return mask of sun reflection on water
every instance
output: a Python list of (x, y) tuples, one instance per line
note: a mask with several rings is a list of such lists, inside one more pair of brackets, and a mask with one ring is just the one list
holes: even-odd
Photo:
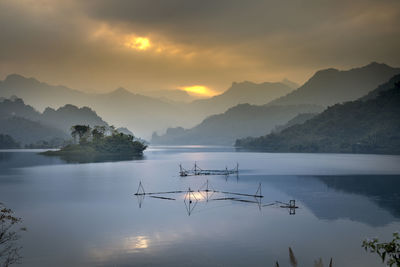
[(135, 252), (143, 249), (147, 249), (149, 246), (149, 238), (146, 236), (135, 236), (133, 237), (127, 237), (125, 240), (125, 242), (124, 247), (128, 250), (132, 252)]

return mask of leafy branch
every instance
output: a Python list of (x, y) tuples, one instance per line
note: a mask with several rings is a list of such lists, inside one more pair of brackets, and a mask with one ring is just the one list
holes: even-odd
[(400, 265), (400, 235), (398, 232), (394, 232), (396, 233), (393, 233), (393, 240), (389, 242), (378, 243), (380, 241), (376, 238), (365, 240), (363, 242), (362, 247), (366, 249), (365, 250), (370, 252), (373, 253), (377, 253), (382, 260), (383, 264), (386, 261), (387, 266), (391, 266), (390, 267), (394, 265), (399, 267)]
[(18, 229), (13, 229), (22, 222), (22, 219), (14, 216), (12, 210), (7, 208), (0, 202), (0, 265), (6, 267), (10, 265), (15, 263), (19, 263), (21, 257), (19, 252), (22, 248), (15, 243), (20, 238), (19, 231), (26, 231), (26, 228), (22, 227)]

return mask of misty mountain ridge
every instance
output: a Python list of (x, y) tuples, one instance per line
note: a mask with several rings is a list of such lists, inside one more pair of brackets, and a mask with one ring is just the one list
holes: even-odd
[(55, 138), (66, 139), (70, 138), (70, 127), (77, 124), (91, 125), (92, 127), (97, 125), (102, 126), (108, 126), (108, 124), (99, 117), (94, 111), (87, 107), (79, 108), (73, 105), (66, 105), (57, 109), (50, 108), (46, 108), (44, 112), (40, 113), (31, 106), (24, 103), (22, 99), (13, 97), (12, 99), (5, 99), (0, 102), (0, 133), (8, 134), (23, 144), (28, 144), (44, 140), (49, 140)]
[(225, 112), (221, 114), (209, 116), (198, 125), (189, 129), (185, 129), (181, 127), (173, 128), (169, 128), (165, 134), (160, 136), (154, 132), (151, 142), (154, 144), (167, 145), (233, 145), (238, 136), (246, 137), (249, 136), (256, 136), (273, 130), (276, 125), (285, 123), (300, 113), (317, 113), (322, 111), (323, 107), (311, 105), (275, 106), (266, 106), (268, 105), (259, 106), (247, 104), (240, 104), (229, 109)]
[(396, 83), (400, 82), (400, 74), (399, 74), (393, 77), (387, 82), (378, 86), (376, 89), (370, 92), (366, 95), (359, 99), (366, 101), (372, 99), (373, 99), (379, 96), (381, 92), (389, 90), (394, 87)]
[(292, 89), (296, 89), (301, 86), (297, 83), (290, 80), (286, 78), (284, 78), (280, 83), (284, 84), (291, 88)]
[(166, 89), (164, 90), (140, 91), (138, 93), (146, 96), (158, 99), (165, 102), (170, 103), (176, 104), (180, 102), (183, 103), (189, 103), (196, 99), (200, 98), (201, 97), (196, 97), (191, 95), (187, 92), (183, 90), (179, 89)]
[(79, 108), (73, 105), (69, 104), (64, 106), (57, 109), (50, 108), (46, 108), (41, 117), (41, 122), (45, 123), (69, 133), (71, 126), (79, 124), (83, 125), (98, 126), (109, 126), (102, 118), (97, 115), (97, 113), (88, 107), (83, 107)]
[[(199, 123), (206, 117), (210, 115), (223, 112), (239, 103), (264, 104), (277, 97), (284, 95), (293, 89), (281, 83), (265, 83), (257, 84), (249, 82), (235, 83), (225, 92), (218, 96), (208, 99), (196, 100), (190, 103), (178, 102), (152, 97), (134, 93), (121, 87), (108, 93), (90, 94), (67, 88), (63, 86), (54, 86), (40, 82), (33, 78), (27, 78), (13, 73), (0, 83), (0, 96), (6, 96), (17, 95), (38, 109), (43, 110), (47, 107), (57, 108), (64, 105), (69, 104), (80, 106), (88, 106), (99, 112), (106, 121), (118, 126), (125, 126), (134, 131), (137, 136), (148, 137), (154, 131), (164, 131), (169, 127), (177, 126), (192, 127)], [(187, 95), (186, 91), (176, 93)]]
[(132, 92), (123, 88), (119, 88), (111, 92), (106, 93), (90, 94), (71, 89), (64, 86), (54, 86), (40, 82), (33, 78), (28, 78), (15, 74), (9, 75), (4, 81), (0, 82), (0, 96), (6, 96), (17, 95), (39, 110), (43, 110), (47, 107), (57, 108), (69, 104), (80, 106), (87, 106), (101, 114), (103, 119), (118, 127), (122, 126), (131, 129), (138, 137), (149, 138), (152, 132), (163, 132), (170, 127), (176, 127), (191, 128), (202, 122), (208, 116), (222, 113), (238, 104), (247, 103), (257, 105), (269, 104), (274, 105), (297, 105), (306, 104), (326, 106), (341, 102), (355, 99), (364, 95), (386, 81), (394, 75), (400, 73), (400, 69), (391, 67), (384, 64), (372, 63), (366, 66), (344, 71), (329, 69), (319, 71), (303, 85), (293, 91), (294, 84), (287, 86), (288, 80), (284, 80), (279, 83), (259, 83), (246, 82), (235, 83), (223, 93), (212, 98), (195, 100), (189, 103), (171, 101), (161, 97), (156, 98)]
[(317, 113), (301, 113), (296, 116), (288, 121), (287, 123), (282, 125), (278, 125), (274, 128), (272, 132), (274, 133), (278, 133), (284, 130), (285, 129), (290, 127), (294, 125), (302, 124), (308, 120), (319, 114)]
[[(318, 72), (308, 81), (298, 89), (283, 97), (257, 108), (244, 105), (238, 105), (224, 113), (206, 118), (202, 123), (190, 129), (179, 128), (169, 129), (165, 135), (153, 135), (152, 141), (161, 144), (230, 144), (231, 138), (235, 135), (239, 136), (246, 133), (250, 136), (257, 136), (256, 134), (264, 130), (264, 135), (274, 130), (279, 132), (295, 124), (301, 124), (315, 116), (315, 114), (298, 115), (302, 113), (318, 113), (323, 110), (323, 106), (331, 103), (333, 98), (337, 101), (343, 100), (359, 95), (363, 96), (371, 91), (369, 88), (374, 84), (378, 83), (376, 86), (390, 79), (392, 73), (400, 72), (400, 69), (393, 68), (384, 64), (372, 63), (363, 67), (346, 71), (341, 71), (334, 69), (323, 70)], [(299, 101), (293, 101), (297, 104), (287, 105), (282, 104), (282, 100), (292, 99), (295, 93), (299, 96)], [(309, 106), (314, 103), (315, 110), (309, 110), (299, 109), (294, 112), (296, 107)], [(355, 88), (350, 90), (352, 93), (344, 95), (341, 86)], [(290, 107), (290, 112), (277, 108), (277, 106)], [(366, 74), (370, 75), (360, 85), (358, 84)], [(308, 93), (317, 91), (317, 94), (313, 96)], [(331, 89), (330, 93), (326, 93), (326, 88)], [(301, 104), (302, 100), (306, 100), (306, 104)], [(270, 107), (273, 109), (267, 111), (266, 107)], [(316, 104), (321, 104), (321, 106), (316, 106)], [(276, 113), (281, 111), (281, 115)], [(265, 116), (260, 119), (259, 116)]]
[(63, 140), (68, 138), (68, 134), (60, 129), (41, 122), (42, 114), (29, 105), (25, 105), (22, 99), (15, 97), (15, 96), (9, 99), (3, 99), (0, 103), (0, 134), (10, 135), (15, 140), (22, 144), (30, 144), (45, 140), (48, 141), (55, 139)]
[[(378, 95), (374, 98), (361, 98), (355, 101), (350, 101), (343, 104), (337, 104), (328, 108), (320, 114), (306, 121), (305, 123), (292, 126), (276, 134), (275, 133), (255, 138), (238, 139), (235, 146), (253, 149), (257, 149), (272, 152), (313, 152), (318, 153), (322, 152), (345, 153), (367, 153), (400, 154), (400, 81), (391, 87), (392, 78), (388, 83), (378, 87), (371, 95)], [(397, 75), (397, 80), (400, 80), (400, 75)], [(385, 91), (381, 88), (390, 88)]]
[(102, 117), (106, 120), (117, 126), (123, 126), (133, 130), (139, 136), (149, 136), (154, 129), (160, 130), (165, 129), (169, 126), (184, 123), (186, 119), (178, 116), (182, 111), (179, 105), (173, 105), (159, 99), (133, 93), (121, 87), (113, 91), (106, 93), (91, 94), (78, 91), (62, 86), (55, 86), (40, 82), (33, 78), (26, 78), (20, 75), (14, 74), (8, 76), (4, 81), (0, 83), (0, 96), (9, 97), (12, 95), (17, 95), (38, 109), (43, 110), (47, 107), (57, 108), (68, 104), (72, 104), (78, 106), (87, 106), (102, 114)]
[(43, 110), (47, 107), (51, 106), (56, 108), (63, 105), (68, 104), (68, 100), (78, 98), (81, 96), (82, 92), (75, 90), (69, 88), (64, 86), (58, 85), (50, 85), (46, 83), (41, 82), (34, 78), (27, 78), (21, 75), (17, 74), (10, 74), (4, 79), (6, 80), (0, 82), (0, 92), (1, 96), (6, 97), (16, 96), (20, 97), (29, 103), (32, 103), (34, 107), (39, 110)]
[(0, 102), (0, 117), (1, 119), (5, 119), (11, 117), (20, 117), (28, 119), (35, 121), (39, 120), (41, 116), (41, 113), (39, 112), (31, 106), (30, 105), (26, 105), (22, 99), (18, 98), (14, 96), (9, 99), (6, 98), (1, 101)]
[(224, 112), (228, 109), (239, 104), (263, 105), (281, 96), (283, 96), (292, 91), (292, 88), (282, 83), (278, 82), (272, 83), (274, 82), (255, 83), (248, 81), (242, 82), (233, 82), (230, 88), (221, 94), (207, 99), (196, 100), (192, 102), (192, 108), (203, 114), (203, 116), (207, 116)]
[(327, 106), (348, 101), (355, 100), (365, 95), (376, 88), (378, 86), (386, 82), (395, 75), (400, 73), (400, 68), (394, 68), (387, 65), (373, 62), (365, 66), (348, 70), (340, 70), (332, 68), (318, 71), (303, 85), (296, 90), (269, 103), (272, 105), (281, 105), (312, 104)]
[(47, 107), (42, 114), (31, 106), (26, 104), (21, 98), (15, 98), (13, 99), (6, 99), (0, 102), (0, 118), (19, 117), (35, 121), (39, 121), (44, 124), (54, 127), (69, 133), (70, 127), (73, 125), (78, 124), (107, 126), (108, 124), (104, 121), (91, 109), (87, 107), (83, 107), (79, 108), (70, 104), (64, 106), (57, 109)]
[(70, 135), (61, 130), (42, 123), (43, 122), (37, 121), (33, 121), (22, 117), (18, 117), (13, 117), (4, 118), (0, 119), (1, 128), (0, 129), (0, 134), (4, 134), (9, 135), (18, 142), (24, 145), (28, 145), (33, 144), (44, 141), (51, 142), (56, 146), (63, 144), (65, 140), (70, 139)]

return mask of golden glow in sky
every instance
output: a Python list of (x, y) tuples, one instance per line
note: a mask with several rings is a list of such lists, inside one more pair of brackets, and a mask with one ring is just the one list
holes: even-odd
[(149, 48), (151, 44), (149, 39), (144, 37), (131, 37), (125, 44), (127, 47), (139, 50), (145, 50)]
[(210, 97), (219, 94), (205, 86), (201, 85), (194, 85), (192, 86), (188, 86), (180, 88), (191, 94), (198, 96)]

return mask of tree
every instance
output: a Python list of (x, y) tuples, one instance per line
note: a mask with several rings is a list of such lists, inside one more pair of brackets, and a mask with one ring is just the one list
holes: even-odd
[[(133, 135), (129, 135), (122, 133), (118, 133), (113, 127), (107, 128), (103, 126), (95, 126), (92, 130), (89, 126), (81, 125), (76, 125), (71, 128), (72, 132), (71, 135), (75, 137), (80, 136), (79, 144), (69, 144), (57, 151), (48, 151), (43, 154), (50, 155), (86, 155), (91, 157), (95, 156), (116, 155), (124, 156), (133, 155), (137, 156), (143, 154), (143, 152), (147, 147), (144, 143), (139, 140), (135, 140)], [(112, 132), (110, 134), (106, 134), (107, 130)]]
[(112, 125), (108, 127), (108, 131), (110, 135), (114, 135), (119, 134), (114, 125)]
[(19, 231), (26, 231), (26, 228), (23, 227), (15, 230), (17, 224), (21, 223), (21, 219), (14, 216), (12, 210), (7, 208), (0, 202), (0, 265), (6, 267), (12, 264), (20, 262), (21, 257), (19, 253), (21, 248), (21, 247), (16, 244), (16, 241), (20, 238)]
[(363, 242), (362, 246), (366, 251), (370, 251), (372, 253), (377, 253), (382, 260), (382, 262), (386, 262), (387, 266), (394, 266), (392, 265), (400, 266), (400, 235), (398, 232), (394, 233), (393, 234), (393, 240), (389, 242), (378, 243), (380, 241), (376, 238), (365, 240)]
[(105, 126), (95, 126), (93, 130), (92, 131), (92, 136), (94, 140), (99, 140), (103, 138), (105, 136), (106, 128)]
[(79, 143), (87, 141), (87, 134), (90, 133), (91, 128), (90, 127), (89, 125), (75, 125), (71, 127), (71, 134), (75, 141), (76, 141), (76, 137), (79, 136)]

